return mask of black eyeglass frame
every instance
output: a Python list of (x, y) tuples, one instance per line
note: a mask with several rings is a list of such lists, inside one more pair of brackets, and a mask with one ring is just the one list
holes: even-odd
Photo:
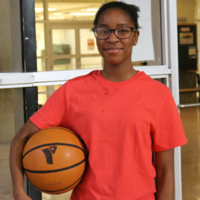
[[(120, 27), (118, 27), (114, 29), (112, 29), (105, 27), (100, 27), (96, 28), (95, 26), (92, 30), (94, 32), (95, 38), (100, 40), (104, 40), (109, 38), (111, 34), (111, 32), (114, 32), (115, 36), (120, 39), (127, 39), (131, 37), (132, 33), (132, 32), (136, 32), (138, 30), (132, 27), (126, 26), (122, 27), (124, 26)], [(125, 38), (121, 38), (117, 35), (116, 30), (120, 28), (130, 28), (131, 29), (131, 33), (129, 37)], [(101, 39), (102, 38), (97, 38), (96, 33), (95, 35), (95, 30), (99, 28), (107, 28), (110, 32), (108, 36), (108, 37)]]

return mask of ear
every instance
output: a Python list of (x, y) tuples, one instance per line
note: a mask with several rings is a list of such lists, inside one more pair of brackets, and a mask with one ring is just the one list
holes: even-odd
[(137, 44), (140, 32), (139, 31), (135, 31), (137, 32), (134, 32), (133, 45), (134, 46), (138, 45)]

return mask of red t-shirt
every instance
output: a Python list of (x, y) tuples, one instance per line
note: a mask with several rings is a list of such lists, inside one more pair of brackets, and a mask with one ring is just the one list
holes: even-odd
[(184, 144), (187, 142), (178, 111), (169, 88), (147, 76), (144, 72), (139, 72), (131, 79), (121, 82), (111, 82), (105, 79), (100, 75), (100, 71), (93, 71), (87, 75), (75, 78), (68, 81), (63, 85), (51, 96), (43, 107), (30, 118), (33, 123), (41, 129), (54, 126), (59, 126), (68, 128), (80, 135), (87, 147), (89, 153), (88, 160), (89, 163), (85, 177), (79, 185), (74, 189), (71, 199), (76, 200), (154, 200), (154, 194), (156, 191), (154, 184), (154, 179), (156, 175), (154, 166), (152, 162), (152, 151), (164, 151)]

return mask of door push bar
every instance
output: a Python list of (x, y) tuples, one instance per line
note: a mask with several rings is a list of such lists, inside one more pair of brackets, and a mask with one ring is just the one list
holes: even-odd
[(200, 106), (200, 103), (196, 103), (192, 104), (180, 104), (176, 107), (180, 108), (191, 107), (195, 107)]

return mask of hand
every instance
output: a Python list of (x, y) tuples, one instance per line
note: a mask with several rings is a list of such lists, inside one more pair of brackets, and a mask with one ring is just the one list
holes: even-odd
[(12, 195), (14, 196), (14, 200), (33, 200), (25, 193), (19, 193)]

